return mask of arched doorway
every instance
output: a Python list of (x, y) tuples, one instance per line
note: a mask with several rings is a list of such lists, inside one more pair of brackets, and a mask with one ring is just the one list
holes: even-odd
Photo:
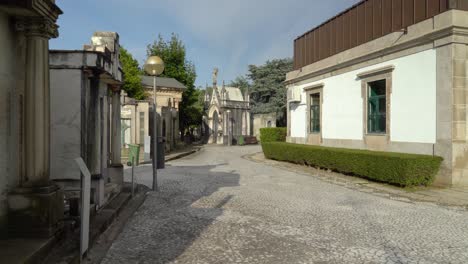
[(217, 143), (218, 130), (219, 122), (218, 112), (216, 110), (213, 115), (213, 122), (212, 126), (213, 136), (213, 143)]

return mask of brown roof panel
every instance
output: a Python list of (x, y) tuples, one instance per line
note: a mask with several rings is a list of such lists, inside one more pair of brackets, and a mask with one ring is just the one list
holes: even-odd
[(363, 0), (311, 30), (296, 38), (294, 45), (294, 68), (297, 69), (336, 54), (343, 51), (373, 40), (385, 35), (398, 31), (404, 28), (444, 12), (449, 8), (448, 1), (456, 1), (456, 9), (468, 10), (468, 0)]

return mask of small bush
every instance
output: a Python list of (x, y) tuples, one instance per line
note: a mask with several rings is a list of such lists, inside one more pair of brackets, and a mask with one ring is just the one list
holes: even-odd
[(317, 146), (303, 145), (278, 142), (262, 142), (262, 147), (266, 158), (329, 169), (342, 173), (354, 175), (373, 180), (392, 184), (400, 186), (408, 186), (431, 185), (438, 172), (443, 159), (439, 157), (409, 154), (348, 149), (332, 148)]
[(260, 141), (263, 142), (286, 142), (287, 128), (283, 127), (273, 127), (271, 128), (261, 128), (260, 131)]

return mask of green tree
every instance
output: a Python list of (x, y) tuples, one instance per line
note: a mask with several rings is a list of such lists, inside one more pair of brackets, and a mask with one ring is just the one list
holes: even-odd
[(263, 65), (258, 66), (254, 65), (249, 65), (249, 72), (247, 75), (251, 82), (250, 91), (251, 95), (252, 113), (268, 113), (275, 112), (277, 115), (278, 126), (286, 126), (286, 111), (287, 91), (283, 83), (286, 77), (286, 73), (291, 71), (293, 69), (292, 64), (292, 59), (287, 58), (285, 59), (277, 59), (268, 61)]
[(186, 50), (185, 46), (176, 34), (173, 33), (170, 39), (166, 41), (161, 35), (158, 35), (158, 39), (154, 41), (154, 43), (147, 46), (147, 56), (159, 56), (165, 62), (165, 72), (160, 76), (173, 78), (184, 84), (188, 88), (183, 92), (182, 101), (180, 105), (180, 128), (182, 135), (186, 134), (183, 132), (189, 131), (189, 128), (201, 125), (202, 117), (203, 113), (198, 104), (199, 91), (195, 89), (196, 71), (195, 67), (192, 62), (186, 59)]
[(138, 61), (135, 59), (133, 57), (125, 48), (121, 47), (120, 52), (120, 60), (122, 65), (122, 69), (124, 74), (124, 79), (123, 90), (127, 92), (128, 96), (140, 100), (145, 99), (146, 95), (141, 81), (141, 70), (139, 67)]
[(240, 89), (242, 92), (243, 95), (250, 87), (250, 84), (248, 80), (245, 76), (237, 76), (235, 80), (231, 81), (228, 85), (228, 86), (233, 87), (241, 88)]

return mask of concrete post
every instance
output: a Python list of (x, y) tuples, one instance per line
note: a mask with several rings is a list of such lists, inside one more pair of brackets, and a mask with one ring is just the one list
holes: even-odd
[(112, 164), (121, 164), (121, 121), (120, 114), (121, 110), (120, 99), (120, 87), (113, 87), (112, 104), (112, 137), (111, 141), (112, 157)]
[(232, 133), (233, 131), (231, 117), (231, 111), (229, 110), (227, 110), (226, 114), (226, 118), (225, 123), (226, 121), (226, 131), (228, 135), (227, 136), (227, 145), (230, 146), (232, 145), (233, 133)]
[(111, 132), (112, 130), (111, 139), (111, 146), (112, 158), (111, 156), (112, 163), (110, 167), (109, 174), (111, 182), (117, 183), (118, 185), (122, 186), (124, 181), (123, 176), (123, 166), (121, 162), (121, 117), (120, 86), (112, 86), (112, 113)]
[(247, 115), (247, 133), (246, 135), (250, 136), (251, 134), (251, 115), (250, 110), (247, 110), (246, 117)]

